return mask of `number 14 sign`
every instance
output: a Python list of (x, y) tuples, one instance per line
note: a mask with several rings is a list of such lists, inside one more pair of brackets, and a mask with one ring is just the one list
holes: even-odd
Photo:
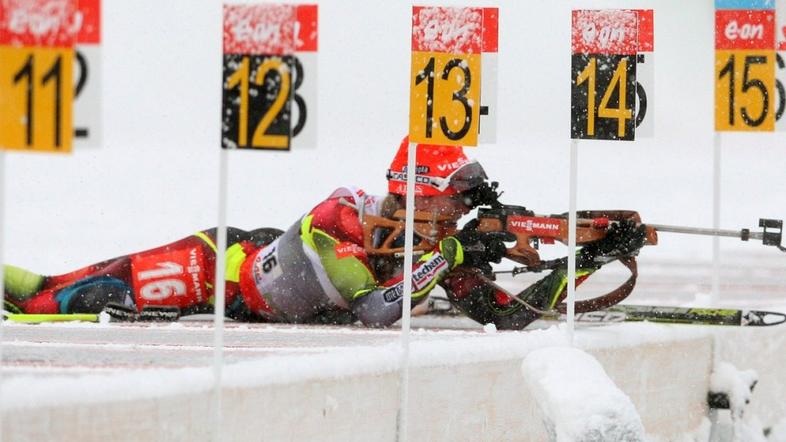
[(638, 47), (638, 20), (636, 11), (626, 10), (575, 10), (572, 17), (572, 47), (571, 138), (579, 139), (633, 140), (636, 123), (636, 70)]

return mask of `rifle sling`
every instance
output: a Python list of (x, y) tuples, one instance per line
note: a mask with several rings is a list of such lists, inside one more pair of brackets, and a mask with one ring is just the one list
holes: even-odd
[[(630, 270), (631, 276), (622, 284), (617, 288), (606, 294), (592, 299), (576, 301), (575, 306), (575, 313), (583, 313), (605, 309), (619, 303), (629, 296), (634, 289), (638, 275), (636, 257), (624, 257), (619, 260), (624, 266)], [(567, 311), (567, 304), (563, 302), (557, 305), (557, 310), (564, 315)]]

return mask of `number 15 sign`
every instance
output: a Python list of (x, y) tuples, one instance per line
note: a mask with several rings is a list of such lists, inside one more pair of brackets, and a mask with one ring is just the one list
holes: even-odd
[[(471, 8), (425, 7), (414, 6), (412, 16), (412, 43), (409, 142), (420, 143), (475, 146), (478, 142), (479, 122), (482, 107), (488, 113), (488, 107), (481, 105), (481, 53), (497, 51), (497, 22), (498, 10), (494, 8)], [(493, 82), (485, 81), (489, 98), (494, 97)]]

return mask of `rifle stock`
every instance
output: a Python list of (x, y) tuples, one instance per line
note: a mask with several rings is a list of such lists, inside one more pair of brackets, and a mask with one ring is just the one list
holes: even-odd
[[(540, 243), (549, 244), (557, 241), (568, 244), (568, 225), (567, 214), (551, 215), (547, 216), (537, 215), (523, 207), (506, 205), (501, 207), (480, 209), (478, 216), (479, 222), (479, 230), (485, 232), (509, 232), (516, 236), (516, 244), (508, 249), (507, 258), (529, 267), (537, 267), (542, 263), (537, 249)], [(597, 241), (605, 237), (611, 224), (624, 220), (631, 220), (641, 225), (640, 215), (636, 211), (622, 210), (590, 210), (592, 211), (577, 211), (577, 220), (576, 241), (579, 245)], [(648, 226), (646, 233), (646, 244), (656, 245), (658, 241), (656, 229)]]

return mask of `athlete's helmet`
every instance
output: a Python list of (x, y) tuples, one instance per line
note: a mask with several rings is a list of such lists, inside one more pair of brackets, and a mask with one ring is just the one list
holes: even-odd
[[(487, 178), (482, 166), (475, 160), (468, 159), (464, 153), (462, 146), (453, 146), (418, 144), (416, 148), (417, 159), (415, 191), (416, 196), (427, 196), (452, 195), (465, 192), (481, 185)], [(388, 170), (387, 175), (389, 186), (389, 193), (401, 195), (406, 195), (407, 169), (409, 139), (405, 136)]]

